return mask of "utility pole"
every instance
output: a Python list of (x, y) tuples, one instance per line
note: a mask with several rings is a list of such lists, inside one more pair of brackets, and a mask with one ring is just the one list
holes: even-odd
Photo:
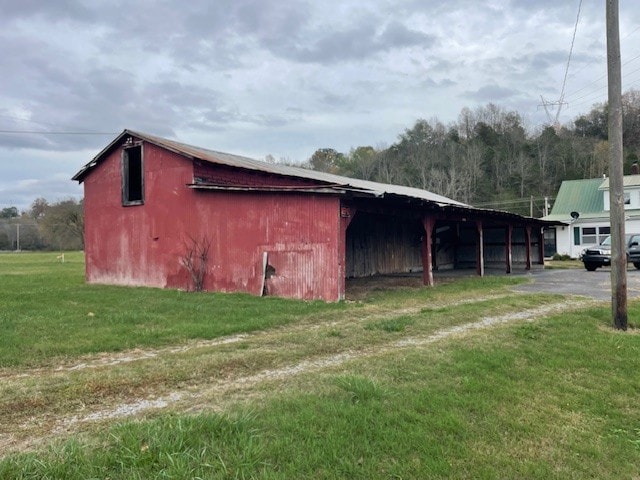
[(619, 15), (618, 0), (607, 0), (606, 5), (607, 53), (608, 79), (608, 101), (609, 107), (608, 130), (610, 161), (609, 173), (610, 205), (610, 216), (612, 247), (611, 271), (612, 305), (613, 326), (617, 329), (626, 331), (628, 318), (627, 303), (627, 279), (626, 272), (627, 264), (626, 253), (623, 172), (622, 96), (621, 91), (621, 60), (619, 34)]
[(18, 222), (16, 225), (16, 251), (19, 252), (20, 252), (20, 225)]

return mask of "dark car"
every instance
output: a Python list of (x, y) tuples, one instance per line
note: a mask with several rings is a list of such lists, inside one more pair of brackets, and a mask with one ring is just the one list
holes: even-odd
[[(584, 250), (581, 256), (581, 258), (587, 271), (594, 271), (599, 267), (611, 265), (611, 237), (609, 236), (599, 245), (594, 247), (590, 247)], [(640, 234), (627, 234), (625, 237), (627, 256), (627, 261), (632, 262), (635, 268), (640, 269)]]

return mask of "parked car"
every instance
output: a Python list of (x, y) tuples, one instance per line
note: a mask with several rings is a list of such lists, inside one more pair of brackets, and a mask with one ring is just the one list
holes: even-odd
[[(600, 245), (594, 247), (590, 247), (582, 251), (581, 258), (587, 271), (594, 271), (599, 267), (611, 265), (611, 238), (609, 235)], [(627, 262), (631, 262), (636, 269), (640, 269), (640, 234), (627, 234), (625, 237), (627, 256)]]

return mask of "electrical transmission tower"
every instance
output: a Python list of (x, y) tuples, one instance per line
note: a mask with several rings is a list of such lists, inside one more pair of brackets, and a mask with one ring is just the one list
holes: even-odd
[[(563, 87), (563, 91), (559, 100), (557, 101), (546, 101), (542, 95), (540, 96), (542, 104), (538, 105), (543, 107), (546, 113), (550, 125), (554, 127), (557, 131), (560, 125), (559, 122), (559, 117), (563, 106), (568, 104), (564, 100), (564, 84)], [(557, 107), (554, 115), (550, 108), (551, 107)]]
[[(580, 0), (573, 34), (568, 58), (565, 70), (560, 96), (557, 101), (546, 101), (542, 95), (540, 97), (542, 102), (539, 106), (544, 107), (546, 113), (550, 124), (557, 130), (560, 128), (559, 119), (563, 106), (568, 105), (564, 100), (566, 83), (573, 49), (582, 5), (582, 0)], [(556, 111), (554, 116), (549, 107), (557, 107)]]

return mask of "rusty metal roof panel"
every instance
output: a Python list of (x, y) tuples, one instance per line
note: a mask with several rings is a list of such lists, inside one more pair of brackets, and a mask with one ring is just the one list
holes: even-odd
[(193, 159), (197, 159), (213, 163), (279, 175), (315, 180), (320, 182), (352, 188), (377, 197), (383, 197), (387, 195), (396, 195), (428, 201), (441, 205), (448, 205), (469, 206), (461, 202), (418, 188), (387, 184), (357, 179), (296, 167), (268, 163), (245, 157), (202, 148), (131, 130), (124, 130), (121, 134), (78, 172), (72, 179), (81, 182), (91, 169), (97, 165), (102, 157), (119, 143), (125, 136), (132, 136), (152, 143)]
[(273, 174), (310, 179), (343, 186), (350, 186), (358, 189), (372, 192), (376, 196), (383, 196), (387, 194), (393, 194), (422, 199), (442, 204), (466, 205), (464, 203), (421, 189), (403, 186), (387, 184), (351, 178), (313, 170), (278, 164), (272, 164), (249, 158), (192, 146), (173, 141), (135, 132), (130, 132), (135, 136), (140, 136), (177, 152), (185, 154), (198, 159), (230, 166), (260, 171)]

